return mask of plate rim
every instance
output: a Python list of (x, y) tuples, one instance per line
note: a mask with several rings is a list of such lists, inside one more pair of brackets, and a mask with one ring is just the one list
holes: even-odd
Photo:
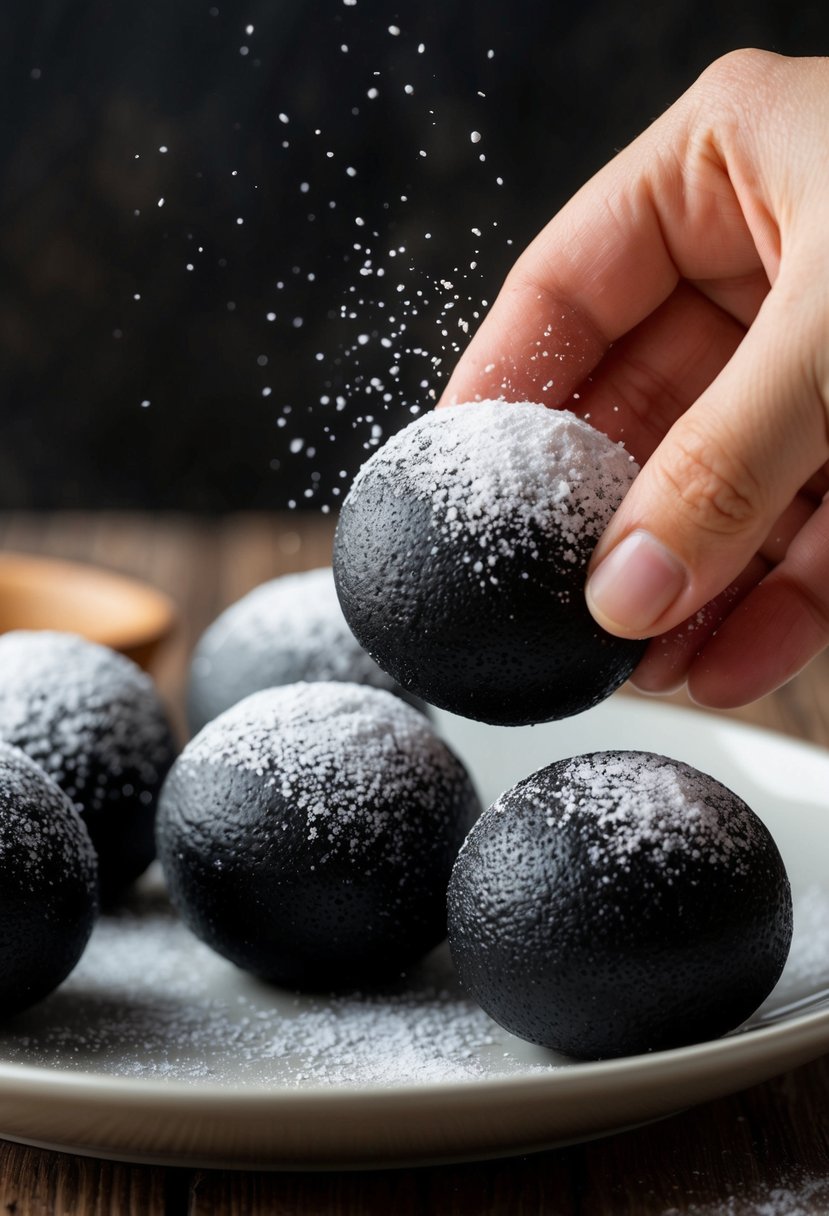
[[(499, 1107), (506, 1117), (524, 1102), (558, 1111), (570, 1100), (601, 1098), (602, 1092), (617, 1103), (632, 1086), (637, 1090), (665, 1089), (672, 1078), (686, 1087), (672, 1111), (759, 1083), (829, 1052), (829, 1007), (805, 1010), (769, 1024), (754, 1025), (718, 1038), (660, 1051), (597, 1061), (566, 1059), (563, 1065), (533, 1066), (503, 1075), (388, 1083), (282, 1084), (272, 1081), (240, 1081), (103, 1073), (86, 1064), (72, 1068), (0, 1060), (0, 1100), (10, 1109), (19, 1101), (36, 1110), (41, 1102), (51, 1102), (56, 1117), (80, 1105), (88, 1116), (110, 1110), (115, 1121), (145, 1120), (163, 1108), (162, 1122), (199, 1115), (222, 1124), (235, 1118), (253, 1122), (266, 1113), (281, 1125), (295, 1113), (300, 1122), (347, 1111), (371, 1120), (399, 1114), (404, 1107), (419, 1119), (437, 1107), (456, 1111), (459, 1118), (481, 1103)], [(195, 1161), (218, 1168), (293, 1168), (275, 1137), (266, 1157), (252, 1165), (227, 1145), (213, 1144), (209, 1150), (193, 1148), (145, 1149), (131, 1143), (130, 1133), (113, 1129), (96, 1137), (96, 1144), (73, 1142), (68, 1134), (50, 1143), (64, 1151), (114, 1159), (174, 1164)], [(680, 736), (684, 721), (693, 722), (695, 730), (721, 738), (737, 735), (761, 743), (766, 737), (829, 765), (829, 749), (780, 730), (702, 713), (686, 707), (632, 698), (627, 706), (615, 701), (615, 711), (635, 712), (643, 722), (671, 720)], [(440, 1152), (435, 1161), (477, 1159), (521, 1152), (506, 1131), (497, 1148)], [(370, 1168), (361, 1162), (376, 1159), (366, 1150), (344, 1160), (334, 1152), (335, 1166), (313, 1160), (301, 1168)], [(392, 1155), (407, 1164), (426, 1164), (430, 1154), (422, 1158), (411, 1146)], [(9, 1137), (23, 1143), (36, 1143), (36, 1127), (27, 1128), (26, 1136), (10, 1126)], [(589, 1135), (612, 1134), (616, 1126), (608, 1123)], [(539, 1147), (568, 1142), (559, 1137), (545, 1142)], [(389, 1159), (383, 1152), (377, 1159), (388, 1169)], [(728, 1085), (711, 1083), (728, 1074)], [(608, 702), (598, 709), (613, 712)]]

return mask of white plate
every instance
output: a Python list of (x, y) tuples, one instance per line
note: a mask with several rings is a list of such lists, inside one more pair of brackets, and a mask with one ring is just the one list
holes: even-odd
[(302, 998), (267, 988), (200, 946), (171, 916), (159, 890), (149, 885), (136, 908), (102, 921), (78, 969), (56, 994), (0, 1031), (0, 1136), (78, 1153), (168, 1164), (276, 1168), (356, 1167), (434, 1162), (528, 1151), (609, 1132), (739, 1089), (809, 1060), (829, 1049), (829, 753), (764, 732), (652, 703), (617, 697), (592, 712), (562, 723), (518, 730), (495, 729), (439, 715), (439, 727), (472, 770), (485, 803), (526, 774), (559, 757), (609, 747), (648, 749), (681, 758), (718, 777), (744, 797), (770, 826), (789, 870), (795, 898), (795, 939), (789, 963), (775, 992), (740, 1033), (683, 1049), (606, 1062), (576, 1063), (521, 1042), (496, 1026), (458, 991), (444, 947), (437, 951), (398, 990), (354, 998)]

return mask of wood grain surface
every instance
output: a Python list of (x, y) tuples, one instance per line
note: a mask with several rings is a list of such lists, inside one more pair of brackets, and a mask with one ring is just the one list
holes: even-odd
[[(0, 1142), (0, 1212), (24, 1216), (211, 1216), (222, 1212), (234, 1216), (432, 1216), (779, 1216), (825, 1216), (829, 1211), (829, 1056), (761, 1085), (637, 1130), (535, 1156), (467, 1165), (379, 1172), (278, 1174), (160, 1169), (87, 1159)], [(215, 519), (168, 515), (62, 514), (0, 516), (0, 548), (92, 561), (146, 579), (174, 596), (180, 611), (179, 628), (159, 658), (154, 673), (182, 731), (182, 689), (188, 656), (197, 636), (220, 610), (263, 579), (329, 562), (332, 526), (326, 519), (248, 514)], [(729, 716), (829, 746), (829, 655), (824, 654), (783, 690)]]

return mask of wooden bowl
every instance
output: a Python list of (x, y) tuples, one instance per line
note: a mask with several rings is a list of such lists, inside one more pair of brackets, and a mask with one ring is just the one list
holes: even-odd
[(94, 566), (48, 558), (6, 552), (0, 554), (0, 632), (18, 629), (49, 629), (75, 633), (119, 651), (143, 667), (148, 667), (161, 643), (170, 633), (176, 620), (173, 602), (161, 592), (144, 583)]

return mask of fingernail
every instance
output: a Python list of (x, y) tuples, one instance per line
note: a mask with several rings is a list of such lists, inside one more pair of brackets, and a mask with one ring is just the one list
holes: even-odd
[(628, 536), (601, 562), (588, 580), (586, 591), (588, 606), (598, 622), (611, 631), (643, 636), (670, 606), (681, 592), (687, 580), (687, 572), (678, 558), (657, 539), (645, 531), (635, 531)]

